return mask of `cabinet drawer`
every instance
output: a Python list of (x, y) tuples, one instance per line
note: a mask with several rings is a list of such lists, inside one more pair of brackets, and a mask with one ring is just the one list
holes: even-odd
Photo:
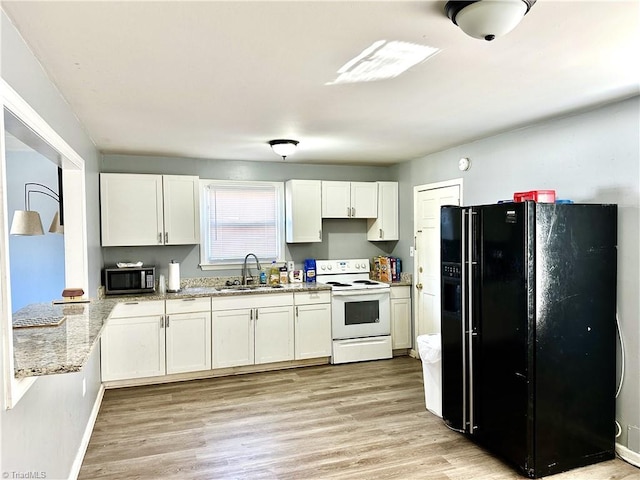
[(298, 292), (294, 293), (294, 301), (295, 305), (305, 305), (312, 304), (331, 303), (331, 291), (309, 291), (307, 292)]
[(198, 298), (187, 298), (183, 299), (167, 300), (166, 305), (166, 313), (171, 314), (195, 312), (205, 312), (211, 310), (211, 297), (200, 297)]
[(411, 287), (409, 286), (392, 286), (390, 289), (390, 297), (391, 299), (400, 298), (410, 298), (411, 292)]
[(158, 300), (156, 301), (139, 301), (123, 302), (116, 304), (111, 313), (110, 318), (137, 317), (143, 316), (158, 315), (164, 314), (164, 300)]

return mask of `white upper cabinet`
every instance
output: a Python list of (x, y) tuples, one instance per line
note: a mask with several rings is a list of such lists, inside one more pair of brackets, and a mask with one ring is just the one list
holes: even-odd
[(377, 182), (378, 186), (378, 215), (376, 219), (369, 219), (367, 237), (369, 241), (399, 240), (399, 225), (398, 182)]
[(354, 182), (332, 181), (322, 181), (322, 218), (376, 218), (378, 202), (377, 199), (377, 182)]
[(321, 192), (321, 181), (317, 180), (288, 180), (285, 184), (286, 218), (286, 243), (299, 243), (322, 242), (322, 215)]
[(100, 175), (101, 223), (102, 246), (133, 246), (194, 244), (199, 243), (199, 180), (197, 176), (183, 176), (136, 174), (104, 173)]
[(165, 245), (173, 245), (196, 244), (200, 242), (200, 220), (199, 197), (199, 177), (195, 176), (171, 175), (163, 175), (164, 235)]

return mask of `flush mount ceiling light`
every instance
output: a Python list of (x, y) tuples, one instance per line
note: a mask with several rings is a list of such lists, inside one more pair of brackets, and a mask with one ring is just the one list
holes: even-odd
[(394, 78), (406, 71), (415, 65), (438, 53), (439, 49), (433, 47), (406, 42), (381, 40), (374, 43), (338, 70), (339, 75), (336, 80), (325, 85), (366, 82)]
[(287, 139), (276, 139), (268, 142), (274, 152), (278, 155), (282, 156), (284, 161), (288, 155), (289, 156), (294, 153), (299, 142), (295, 140)]
[(470, 1), (448, 1), (445, 6), (446, 15), (467, 34), (472, 37), (489, 41), (506, 34), (515, 28), (530, 9), (535, 4), (536, 0), (474, 0)]

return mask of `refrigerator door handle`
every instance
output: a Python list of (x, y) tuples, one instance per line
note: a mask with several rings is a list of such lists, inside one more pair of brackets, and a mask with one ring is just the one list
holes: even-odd
[(474, 377), (473, 358), (473, 336), (477, 335), (474, 333), (473, 312), (474, 301), (473, 296), (473, 269), (476, 264), (474, 257), (474, 251), (476, 231), (474, 227), (474, 215), (478, 214), (470, 208), (468, 216), (468, 233), (467, 237), (468, 267), (466, 279), (466, 286), (468, 293), (468, 307), (467, 322), (465, 326), (468, 337), (468, 352), (469, 392), (468, 396), (469, 400), (469, 433), (473, 434), (476, 427), (474, 421), (474, 388), (473, 381)]
[(467, 400), (468, 396), (467, 391), (467, 351), (466, 340), (468, 299), (467, 270), (466, 266), (467, 262), (467, 255), (468, 251), (465, 242), (467, 235), (467, 226), (466, 217), (470, 215), (468, 210), (462, 210), (461, 229), (461, 271), (461, 286), (463, 303), (461, 307), (461, 333), (462, 355), (462, 429), (467, 432)]

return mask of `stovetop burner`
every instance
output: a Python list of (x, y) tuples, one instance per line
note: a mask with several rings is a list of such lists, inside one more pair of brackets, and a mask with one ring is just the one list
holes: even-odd
[(369, 280), (354, 280), (353, 283), (363, 284), (366, 285), (376, 285), (380, 282), (377, 282)]
[(352, 285), (344, 283), (335, 281), (327, 281), (329, 282), (325, 282), (325, 283), (333, 286), (342, 287), (349, 287)]

